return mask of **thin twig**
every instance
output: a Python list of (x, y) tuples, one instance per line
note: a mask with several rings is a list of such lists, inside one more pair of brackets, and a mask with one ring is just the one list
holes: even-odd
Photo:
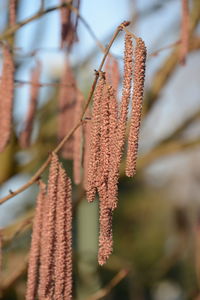
[(67, 7), (75, 13), (79, 18), (85, 27), (88, 31), (91, 36), (95, 41), (97, 45), (103, 53), (104, 51), (105, 53), (106, 49), (103, 45), (99, 40), (93, 30), (84, 18), (79, 12), (79, 10), (75, 7), (72, 6), (70, 1), (70, 3), (64, 3), (60, 5), (49, 8), (45, 10), (43, 9), (45, 8), (39, 10), (39, 12), (34, 15), (33, 16), (28, 18), (21, 22), (20, 22), (9, 28), (3, 33), (0, 36), (0, 40), (6, 39), (7, 38), (11, 35), (12, 35), (19, 29), (25, 25), (39, 18), (48, 13), (52, 12), (56, 10), (62, 9), (63, 7)]
[[(115, 40), (119, 33), (122, 29), (122, 24), (128, 24), (127, 22), (123, 22), (116, 30), (112, 38), (107, 47), (102, 60), (99, 67), (97, 71), (95, 71), (95, 77), (91, 88), (82, 114), (79, 121), (63, 139), (52, 152), (57, 153), (58, 153), (68, 139), (83, 122), (83, 118), (86, 111), (92, 98), (98, 79), (98, 78), (110, 49)], [(37, 181), (40, 176), (45, 170), (49, 164), (51, 160), (51, 154), (43, 164), (27, 183), (22, 186), (18, 189), (12, 192), (12, 194), (8, 194), (8, 195), (0, 199), (0, 204), (4, 203), (5, 202), (9, 199), (17, 195), (25, 190), (30, 186)]]
[(99, 290), (88, 298), (86, 299), (89, 300), (97, 300), (102, 298), (108, 295), (115, 286), (117, 285), (128, 275), (129, 271), (130, 270), (124, 269), (123, 269), (119, 271), (107, 285), (103, 288)]

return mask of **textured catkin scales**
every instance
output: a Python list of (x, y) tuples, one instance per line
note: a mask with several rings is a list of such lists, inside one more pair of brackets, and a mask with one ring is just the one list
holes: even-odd
[[(75, 184), (80, 184), (81, 180), (81, 161), (82, 155), (81, 151), (82, 141), (82, 126), (79, 126), (76, 130), (74, 134), (73, 153), (73, 170), (74, 180)], [(75, 123), (77, 124), (81, 117), (82, 111), (82, 106), (84, 101), (84, 97), (82, 93), (78, 89), (77, 93), (77, 97), (75, 109)]]
[(99, 232), (99, 242), (98, 261), (100, 265), (104, 265), (112, 252), (113, 248), (112, 229), (112, 209), (108, 207), (108, 200), (109, 202), (106, 185), (103, 185), (98, 189), (100, 201), (100, 205)]
[(84, 142), (83, 153), (83, 186), (85, 190), (87, 190), (88, 184), (88, 170), (89, 166), (90, 150), (90, 143), (91, 125), (91, 113), (90, 106), (87, 110), (84, 124), (83, 125), (83, 138)]
[(41, 69), (41, 66), (39, 62), (38, 61), (36, 67), (32, 70), (31, 79), (32, 84), (31, 87), (29, 105), (28, 112), (26, 117), (24, 130), (23, 131), (20, 136), (20, 144), (22, 148), (25, 148), (29, 146), (30, 145), (30, 141), (33, 125), (35, 115), (37, 106), (38, 99), (39, 85), (39, 81)]
[(28, 275), (27, 286), (26, 296), (26, 300), (35, 300), (37, 296), (37, 291), (39, 280), (39, 269), (41, 250), (41, 242), (42, 224), (44, 209), (44, 203), (46, 200), (46, 186), (41, 180), (39, 183), (39, 188), (40, 188), (36, 203), (36, 208), (34, 220), (33, 224), (33, 228), (31, 246), (29, 257)]
[[(58, 137), (59, 141), (63, 139), (66, 134), (71, 130), (74, 125), (75, 120), (74, 117), (74, 112), (76, 104), (76, 84), (72, 70), (69, 64), (69, 63), (65, 66), (65, 70), (61, 79), (61, 85), (59, 90), (58, 101)], [(68, 139), (68, 140), (65, 144), (62, 149), (62, 156), (66, 159), (73, 159), (73, 136)]]
[(189, 15), (188, 0), (182, 0), (182, 13), (181, 30), (181, 39), (180, 56), (180, 62), (183, 64), (185, 64), (186, 58), (188, 52), (189, 42)]
[(115, 142), (113, 146), (114, 147), (112, 155), (113, 156), (112, 161), (112, 168), (109, 175), (108, 186), (108, 190), (109, 196), (111, 200), (110, 200), (116, 207), (117, 205), (118, 184), (120, 161), (121, 161), (123, 149), (125, 141), (126, 126), (127, 120), (128, 109), (131, 93), (132, 80), (133, 64), (133, 48), (131, 35), (127, 34), (125, 36), (124, 65), (124, 74), (122, 91), (122, 95), (121, 104), (118, 120), (117, 129), (115, 135)]
[(1, 279), (2, 269), (2, 241), (3, 237), (2, 239), (2, 234), (0, 230), (0, 277)]
[(113, 88), (116, 94), (117, 94), (120, 80), (120, 75), (118, 62), (113, 56), (109, 55), (107, 59), (107, 61), (105, 67), (105, 71), (107, 75), (107, 80), (109, 85), (110, 84)]
[(11, 133), (12, 121), (13, 100), (14, 84), (14, 64), (13, 60), (12, 55), (8, 46), (4, 44), (3, 49), (3, 63), (2, 78), (0, 84), (0, 91), (1, 89), (0, 98), (0, 138), (1, 136), (0, 143), (0, 152), (2, 152), (9, 141)]
[(72, 218), (71, 209), (71, 181), (67, 176), (65, 171), (60, 165), (59, 167), (58, 185), (57, 192), (57, 197), (56, 220), (56, 239), (55, 262), (55, 293), (54, 300), (60, 300), (71, 299), (72, 289), (72, 250), (71, 246), (72, 242), (71, 231)]
[(95, 199), (96, 189), (98, 182), (97, 182), (99, 178), (94, 175), (98, 173), (100, 162), (100, 137), (101, 123), (100, 125), (101, 119), (101, 100), (103, 95), (103, 91), (105, 84), (105, 78), (103, 74), (102, 75), (97, 84), (97, 86), (94, 95), (93, 103), (92, 122), (91, 126), (90, 147), (90, 154), (88, 171), (88, 175), (87, 198), (89, 202), (91, 202)]
[(127, 159), (126, 164), (126, 176), (130, 177), (134, 176), (136, 172), (136, 163), (138, 148), (138, 142), (140, 125), (142, 106), (143, 95), (144, 89), (145, 69), (146, 53), (146, 48), (143, 40), (140, 37), (137, 41), (135, 51), (134, 77), (134, 88), (132, 100), (132, 109), (131, 122), (128, 141)]
[(41, 268), (43, 268), (41, 273), (40, 286), (40, 297), (43, 298), (48, 297), (52, 298), (54, 294), (55, 284), (55, 256), (56, 234), (55, 230), (56, 216), (57, 190), (58, 186), (58, 180), (59, 162), (57, 156), (54, 154), (52, 154), (52, 158), (50, 168), (49, 174), (47, 194), (48, 200), (48, 204), (46, 207), (47, 210), (46, 215), (45, 228), (46, 226), (46, 235), (45, 240), (46, 248), (44, 252), (42, 252), (44, 256), (41, 260)]

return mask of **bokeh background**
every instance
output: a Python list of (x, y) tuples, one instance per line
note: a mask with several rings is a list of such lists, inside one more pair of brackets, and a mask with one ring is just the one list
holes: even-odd
[[(181, 23), (181, 0), (81, 0), (80, 14), (87, 23), (89, 30), (80, 19), (78, 27), (78, 41), (73, 47), (72, 52), (68, 55), (79, 87), (86, 97), (94, 76), (94, 69), (97, 69), (103, 55), (96, 39), (106, 46), (117, 26), (124, 20), (131, 20), (129, 30), (144, 40), (148, 51), (146, 71), (145, 92), (142, 124), (140, 133), (138, 167), (137, 175), (132, 179), (125, 178), (122, 166), (119, 188), (119, 205), (114, 215), (113, 225), (114, 241), (114, 252), (104, 267), (97, 266), (98, 236), (98, 203), (88, 204), (84, 197), (80, 197), (81, 187), (73, 186), (73, 201), (80, 200), (76, 208), (73, 225), (74, 283), (74, 299), (99, 299), (95, 293), (106, 286), (108, 291), (102, 299), (159, 300), (173, 300), (200, 299), (199, 289), (200, 279), (200, 77), (200, 0), (189, 0), (190, 20), (190, 41), (189, 50), (185, 65), (180, 64), (179, 55), (179, 47)], [(11, 142), (4, 152), (0, 154), (0, 193), (1, 197), (25, 183), (39, 167), (56, 144), (56, 106), (58, 86), (66, 60), (66, 52), (60, 49), (60, 11), (53, 11), (18, 29), (13, 38), (13, 53), (16, 65), (15, 84), (14, 128)], [(26, 284), (27, 257), (31, 239), (31, 223), (38, 186), (32, 186), (26, 191), (4, 203), (0, 208), (0, 225), (3, 238), (3, 263), (1, 279), (1, 299), (17, 300), (24, 299)], [(44, 86), (40, 88), (39, 103), (32, 139), (32, 145), (26, 152), (19, 147), (18, 137), (24, 123), (30, 94), (30, 73), (37, 60), (42, 61), (41, 83), (52, 83), (52, 86)], [(44, 10), (59, 4), (57, 0), (18, 0), (17, 23), (39, 12), (42, 4)], [(124, 34), (120, 34), (110, 51), (118, 60), (122, 76), (123, 58)], [(0, 36), (8, 27), (8, 0), (0, 0)], [(127, 270), (127, 275), (109, 291), (109, 282)], [(73, 166), (70, 161), (61, 160), (70, 175)], [(48, 172), (42, 176), (46, 181)]]

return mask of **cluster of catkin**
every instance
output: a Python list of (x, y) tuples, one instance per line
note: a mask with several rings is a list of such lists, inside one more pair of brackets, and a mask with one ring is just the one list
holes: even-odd
[[(119, 170), (125, 143), (129, 104), (132, 96), (132, 108), (128, 141), (128, 145), (126, 165), (126, 175), (130, 177), (134, 175), (136, 171), (136, 163), (138, 147), (138, 140), (141, 116), (145, 71), (146, 49), (144, 42), (141, 38), (137, 38), (135, 49), (133, 49), (132, 38), (128, 32), (125, 36), (124, 65), (124, 71), (122, 93), (120, 106), (118, 105), (117, 96), (117, 84), (119, 80), (118, 72), (111, 72), (114, 64), (111, 64), (112, 68), (106, 67), (107, 74), (101, 71), (93, 99), (93, 106), (91, 126), (89, 158), (87, 186), (87, 198), (89, 202), (94, 201), (97, 192), (99, 196), (100, 212), (100, 224), (98, 260), (100, 265), (104, 264), (112, 251), (112, 214), (117, 205)], [(116, 63), (114, 68), (116, 71)]]
[(56, 300), (66, 300), (71, 299), (72, 295), (72, 200), (71, 181), (64, 170), (55, 154), (52, 155), (47, 189), (45, 184), (41, 181), (39, 183), (40, 190), (37, 199), (35, 215), (33, 226), (32, 239), (29, 260), (28, 277), (26, 297), (27, 300), (43, 299)]

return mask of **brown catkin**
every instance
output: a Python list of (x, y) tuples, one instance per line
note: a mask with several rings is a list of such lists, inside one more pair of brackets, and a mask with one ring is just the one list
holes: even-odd
[[(73, 172), (74, 180), (75, 184), (80, 184), (81, 180), (81, 158), (82, 154), (81, 150), (82, 144), (82, 126), (79, 126), (76, 130), (74, 134), (73, 153)], [(77, 97), (75, 111), (75, 124), (76, 122), (77, 124), (81, 117), (83, 103), (84, 101), (84, 97), (81, 91), (77, 90)]]
[(13, 26), (16, 24), (16, 14), (17, 4), (17, 0), (9, 0), (9, 23), (12, 27)]
[(13, 98), (14, 86), (14, 64), (12, 55), (7, 45), (3, 45), (3, 65), (2, 76), (0, 84), (0, 91), (1, 89), (0, 98), (0, 138), (1, 136), (0, 143), (0, 152), (2, 152), (9, 141), (11, 133), (12, 123)]
[(138, 143), (140, 124), (141, 118), (142, 104), (144, 88), (145, 71), (146, 53), (146, 49), (144, 41), (140, 38), (139, 38), (136, 45), (135, 52), (134, 76), (134, 88), (132, 100), (132, 111), (130, 128), (128, 142), (127, 158), (126, 165), (126, 176), (130, 177), (134, 176), (136, 172), (136, 164), (138, 148)]
[(66, 173), (60, 164), (59, 169), (58, 185), (57, 194), (56, 222), (56, 229), (57, 237), (56, 241), (55, 264), (55, 293), (54, 300), (60, 300), (71, 299), (72, 291), (72, 247), (71, 226), (72, 222), (71, 201), (71, 182)]
[(107, 59), (107, 62), (105, 67), (105, 71), (107, 75), (107, 80), (110, 85), (112, 85), (113, 88), (116, 94), (117, 95), (120, 79), (120, 74), (118, 62), (113, 56), (109, 55)]
[[(58, 140), (62, 140), (67, 133), (71, 130), (74, 125), (75, 106), (76, 102), (76, 85), (73, 73), (69, 63), (65, 66), (65, 70), (61, 79), (61, 85), (59, 90), (58, 101)], [(64, 145), (62, 149), (62, 156), (66, 159), (73, 159), (73, 136), (68, 139), (68, 140)]]
[(115, 136), (115, 142), (112, 146), (116, 149), (113, 149), (112, 157), (113, 155), (112, 162), (113, 162), (109, 177), (108, 186), (108, 193), (110, 198), (111, 203), (115, 206), (117, 205), (118, 183), (120, 162), (122, 157), (122, 153), (125, 141), (126, 126), (127, 120), (128, 109), (131, 93), (132, 78), (133, 66), (133, 50), (132, 39), (130, 34), (126, 34), (125, 37), (124, 63), (124, 75), (122, 91), (122, 95), (120, 111), (118, 119), (118, 124)]
[[(71, 12), (70, 8), (66, 7), (65, 7), (61, 9), (61, 47), (63, 48), (66, 42), (67, 38), (68, 35), (72, 33), (70, 33), (71, 29)], [(60, 2), (61, 4), (69, 2), (66, 0), (60, 0)]]
[(182, 13), (181, 30), (181, 39), (180, 56), (180, 62), (183, 64), (185, 64), (186, 58), (188, 52), (189, 42), (189, 15), (188, 0), (182, 0)]
[(71, 299), (72, 297), (72, 189), (71, 182), (70, 178), (67, 178), (66, 191), (66, 239), (66, 250), (67, 248), (66, 255), (66, 271), (65, 284), (64, 299)]
[[(106, 262), (112, 252), (113, 248), (112, 229), (112, 209), (107, 207), (106, 203), (109, 199), (105, 199), (106, 195), (105, 191), (102, 191), (102, 196), (101, 194), (101, 190), (99, 190), (100, 202), (100, 217), (99, 224), (100, 222), (99, 235), (99, 242), (98, 261), (100, 265), (102, 265)], [(103, 190), (104, 188), (102, 185), (101, 189)]]
[(55, 227), (56, 221), (56, 210), (57, 196), (58, 178), (59, 162), (56, 154), (53, 153), (52, 156), (50, 168), (49, 172), (48, 187), (47, 191), (48, 203), (46, 207), (46, 219), (45, 224), (46, 230), (45, 245), (45, 251), (42, 252), (43, 256), (41, 260), (41, 269), (42, 267), (40, 282), (40, 296), (43, 300), (46, 297), (53, 297), (54, 293), (55, 283), (55, 255), (56, 235), (56, 231)]
[(90, 154), (88, 172), (88, 176), (87, 197), (88, 201), (91, 202), (95, 199), (96, 189), (99, 180), (98, 176), (93, 175), (98, 173), (100, 162), (100, 140), (101, 118), (101, 102), (103, 94), (103, 90), (105, 85), (105, 78), (103, 74), (101, 74), (101, 76), (97, 84), (96, 89), (94, 95), (93, 103), (92, 122), (91, 127), (90, 148)]
[(83, 134), (84, 140), (83, 157), (83, 186), (85, 190), (87, 190), (88, 184), (88, 170), (89, 166), (90, 148), (90, 144), (91, 126), (91, 115), (90, 106), (87, 110), (84, 124), (83, 125)]
[[(2, 271), (2, 253), (3, 251), (2, 250), (2, 245), (3, 247), (2, 242), (3, 239), (1, 229), (0, 231), (0, 277), (1, 279)], [(1, 284), (0, 286), (1, 288)]]
[(37, 292), (39, 275), (40, 253), (41, 255), (41, 243), (42, 223), (44, 210), (43, 210), (45, 199), (46, 201), (46, 186), (41, 180), (39, 183), (39, 188), (40, 188), (36, 203), (36, 208), (34, 220), (33, 224), (33, 228), (31, 246), (29, 257), (28, 275), (27, 286), (26, 296), (26, 300), (35, 300), (37, 296)]
[(31, 84), (30, 98), (28, 112), (26, 117), (25, 126), (23, 131), (20, 136), (20, 144), (22, 148), (25, 148), (29, 146), (30, 145), (30, 141), (33, 125), (35, 115), (37, 106), (38, 99), (39, 85), (39, 81), (41, 69), (41, 65), (38, 61), (36, 66), (32, 71), (31, 80), (32, 86)]

